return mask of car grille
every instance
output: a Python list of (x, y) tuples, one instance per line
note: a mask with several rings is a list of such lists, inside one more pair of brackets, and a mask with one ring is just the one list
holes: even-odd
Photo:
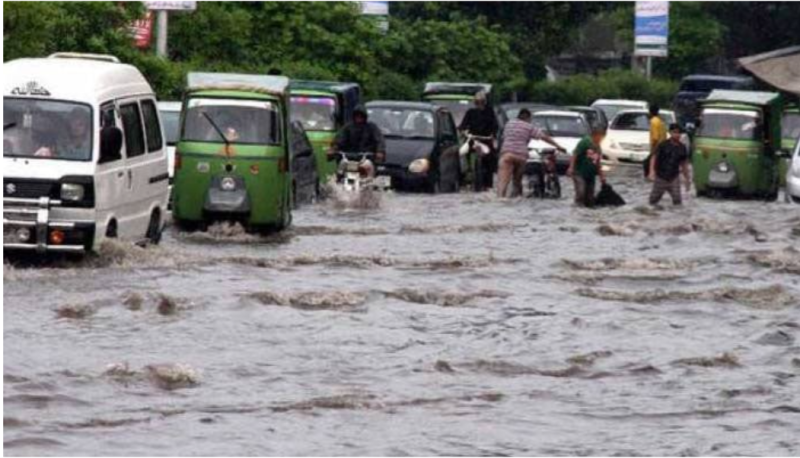
[(649, 150), (649, 145), (645, 144), (622, 143), (620, 143), (620, 147), (625, 150), (640, 151), (644, 152)]
[(53, 181), (43, 180), (27, 180), (9, 179), (3, 182), (3, 197), (24, 198), (55, 197), (54, 193), (58, 190), (58, 183)]

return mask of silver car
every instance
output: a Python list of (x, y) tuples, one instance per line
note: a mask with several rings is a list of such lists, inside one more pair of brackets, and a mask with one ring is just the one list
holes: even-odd
[(800, 203), (800, 138), (798, 138), (791, 156), (791, 164), (788, 171), (786, 179), (787, 187), (786, 191), (787, 193), (787, 199), (795, 202), (796, 203)]

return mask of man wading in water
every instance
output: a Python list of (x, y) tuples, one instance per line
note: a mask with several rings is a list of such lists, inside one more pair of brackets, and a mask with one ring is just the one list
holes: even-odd
[(670, 124), (669, 138), (659, 144), (650, 164), (650, 171), (648, 177), (654, 183), (649, 201), (651, 205), (658, 205), (665, 192), (669, 193), (674, 205), (682, 205), (682, 199), (679, 174), (683, 174), (685, 187), (687, 192), (691, 189), (691, 176), (688, 161), (689, 155), (685, 145), (681, 141), (681, 127), (677, 124)]
[(596, 178), (599, 174), (602, 183), (605, 183), (605, 176), (600, 164), (602, 156), (600, 145), (605, 135), (605, 130), (601, 127), (595, 125), (592, 129), (591, 137), (584, 137), (577, 145), (572, 156), (567, 175), (573, 178), (575, 193), (575, 205), (585, 207), (593, 207), (595, 199)]

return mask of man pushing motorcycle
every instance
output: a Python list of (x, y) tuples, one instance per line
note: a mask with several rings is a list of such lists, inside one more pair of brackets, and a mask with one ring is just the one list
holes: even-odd
[(467, 133), (475, 138), (475, 141), (482, 143), (489, 149), (489, 153), (485, 155), (478, 155), (477, 160), (481, 161), (481, 166), (476, 168), (482, 172), (481, 176), (475, 177), (476, 183), (476, 190), (492, 189), (493, 175), (497, 169), (498, 157), (495, 144), (499, 127), (494, 111), (487, 101), (487, 96), (484, 91), (480, 91), (475, 94), (474, 102), (475, 106), (468, 110), (458, 128), (459, 131)]

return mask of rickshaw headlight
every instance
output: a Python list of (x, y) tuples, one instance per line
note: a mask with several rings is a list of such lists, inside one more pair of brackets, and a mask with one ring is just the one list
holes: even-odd
[(231, 177), (225, 177), (221, 180), (220, 185), (222, 190), (225, 191), (234, 191), (236, 188), (236, 184), (235, 180)]
[(410, 164), (408, 168), (411, 173), (424, 173), (428, 171), (430, 166), (428, 159), (419, 159), (415, 160)]
[(730, 168), (727, 162), (722, 162), (718, 164), (717, 168), (719, 172), (724, 173), (728, 173), (730, 170)]
[(60, 196), (61, 200), (73, 202), (77, 202), (83, 200), (85, 193), (84, 186), (80, 184), (67, 183), (63, 183), (61, 186)]

